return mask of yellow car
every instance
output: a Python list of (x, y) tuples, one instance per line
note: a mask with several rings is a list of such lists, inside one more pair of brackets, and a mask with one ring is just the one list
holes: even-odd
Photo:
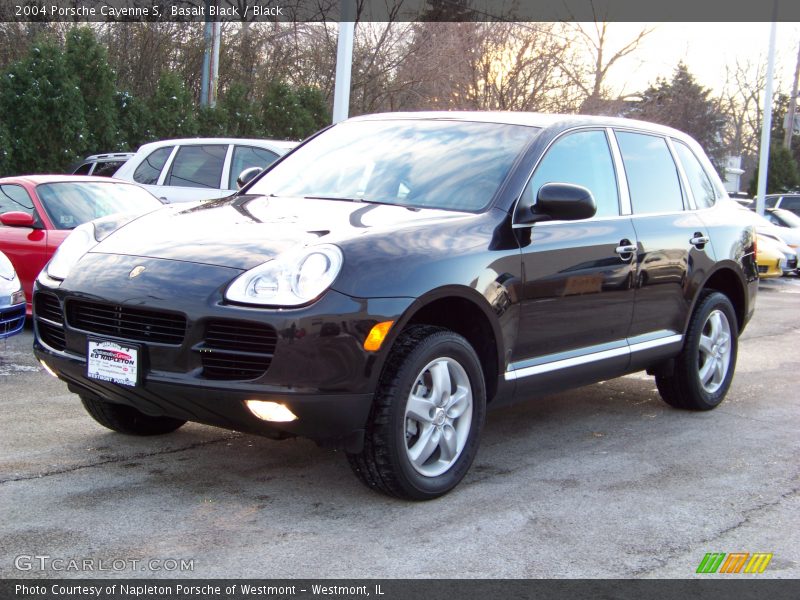
[(777, 241), (770, 237), (759, 234), (757, 236), (757, 248), (756, 257), (758, 268), (759, 278), (781, 277), (783, 275), (786, 259), (785, 255)]

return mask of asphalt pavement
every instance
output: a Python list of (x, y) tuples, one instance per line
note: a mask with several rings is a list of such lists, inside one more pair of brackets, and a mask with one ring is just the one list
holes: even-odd
[(65, 385), (42, 371), (31, 354), (31, 330), (0, 343), (0, 578), (26, 577), (489, 578), (671, 578), (712, 577), (695, 573), (706, 553), (762, 552), (774, 554), (764, 573), (747, 577), (797, 578), (800, 574), (800, 435), (800, 395), (797, 390), (800, 357), (800, 278), (762, 283), (755, 317), (741, 339), (736, 376), (727, 400), (714, 412), (693, 413), (672, 409), (659, 399), (652, 378), (636, 374), (490, 412), (478, 457), (463, 483), (446, 497), (423, 504), (395, 500), (370, 492), (352, 476), (343, 454), (300, 439), (280, 442), (193, 424), (165, 437), (135, 438), (109, 432), (91, 420)]

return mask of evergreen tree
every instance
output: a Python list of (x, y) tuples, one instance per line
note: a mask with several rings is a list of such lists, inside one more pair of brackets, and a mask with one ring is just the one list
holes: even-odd
[(115, 102), (118, 126), (117, 137), (120, 141), (119, 149), (125, 151), (135, 151), (140, 145), (155, 140), (150, 123), (150, 114), (146, 104), (141, 100), (126, 91), (118, 91), (115, 95)]
[[(770, 145), (767, 180), (767, 194), (780, 193), (790, 191), (800, 186), (800, 173), (796, 162), (791, 152), (774, 139)], [(752, 197), (756, 196), (759, 170), (756, 168), (754, 175), (750, 182), (748, 192)]]
[(643, 93), (641, 102), (631, 110), (630, 116), (636, 118), (669, 126), (691, 135), (703, 148), (720, 174), (724, 174), (724, 150), (722, 134), (725, 123), (725, 118), (718, 109), (716, 102), (710, 97), (711, 91), (697, 83), (685, 64), (681, 62), (677, 66), (670, 81), (660, 78)]
[(219, 104), (214, 107), (200, 107), (197, 118), (198, 128), (197, 134), (203, 137), (228, 137), (227, 111)]
[(176, 74), (171, 72), (164, 72), (159, 79), (155, 93), (147, 102), (150, 114), (151, 131), (155, 139), (163, 139), (195, 136), (198, 130), (198, 126), (194, 113), (194, 104), (190, 94), (180, 77)]
[(231, 84), (226, 93), (221, 97), (220, 106), (225, 111), (227, 118), (227, 130), (229, 135), (233, 137), (256, 137), (260, 135), (259, 124), (254, 104), (248, 98), (248, 91), (245, 85), (237, 82)]
[(65, 46), (65, 54), (67, 69), (78, 85), (84, 104), (84, 117), (87, 125), (88, 133), (83, 150), (85, 154), (118, 150), (120, 146), (117, 111), (115, 105), (115, 75), (108, 62), (106, 49), (99, 44), (92, 29), (86, 26), (73, 29), (68, 33)]
[(77, 81), (70, 74), (60, 48), (47, 40), (41, 39), (34, 44), (25, 58), (13, 64), (0, 78), (0, 112), (3, 116), (8, 132), (11, 161), (9, 171), (15, 173), (34, 173), (63, 171), (80, 157), (86, 147), (87, 129), (84, 117), (84, 107)]
[(303, 139), (329, 122), (327, 116), (327, 109), (318, 90), (311, 88), (302, 88), (296, 92), (286, 84), (282, 82), (275, 82), (268, 85), (260, 105), (260, 120), (265, 136), (279, 139), (296, 140)]
[(12, 157), (10, 151), (10, 138), (7, 127), (4, 122), (0, 119), (0, 177), (6, 176), (12, 174), (10, 169), (11, 167)]

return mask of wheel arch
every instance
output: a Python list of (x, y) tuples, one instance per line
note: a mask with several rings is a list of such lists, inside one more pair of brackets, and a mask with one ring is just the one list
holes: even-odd
[(746, 324), (748, 312), (748, 301), (747, 286), (743, 279), (734, 268), (728, 265), (722, 265), (711, 273), (701, 287), (693, 303), (691, 315), (703, 291), (708, 290), (716, 291), (725, 295), (733, 305), (737, 321), (737, 332), (741, 332)]
[(393, 329), (391, 345), (407, 326), (422, 324), (443, 327), (463, 336), (472, 346), (479, 358), (484, 377), (487, 395), (487, 404), (494, 398), (498, 390), (499, 377), (502, 372), (502, 359), (504, 355), (504, 340), (497, 317), (485, 298), (473, 289), (462, 286), (447, 286), (431, 292), (417, 299), (407, 310)]

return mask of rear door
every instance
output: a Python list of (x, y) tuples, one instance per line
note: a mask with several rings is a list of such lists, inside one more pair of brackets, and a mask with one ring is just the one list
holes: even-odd
[(159, 182), (157, 197), (166, 198), (168, 202), (182, 202), (220, 198), (230, 193), (225, 189), (227, 182), (223, 185), (223, 173), (230, 148), (229, 144), (189, 144), (179, 146), (167, 164)]
[(618, 130), (616, 136), (628, 184), (633, 223), (638, 241), (636, 268), (636, 297), (629, 339), (635, 363), (637, 357), (647, 363), (654, 356), (674, 354), (675, 349), (680, 347), (684, 329), (688, 321), (696, 288), (713, 264), (713, 252), (707, 228), (691, 206), (686, 182), (675, 159), (675, 148), (669, 138), (648, 133)]

